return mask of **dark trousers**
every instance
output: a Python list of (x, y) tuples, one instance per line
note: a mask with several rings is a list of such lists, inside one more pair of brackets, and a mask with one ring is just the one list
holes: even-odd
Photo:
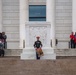
[(74, 48), (76, 48), (76, 43), (74, 43)]
[(4, 42), (4, 49), (7, 49), (7, 42)]
[(0, 56), (4, 57), (4, 53), (5, 55), (4, 51), (5, 50), (0, 50)]
[(40, 58), (39, 56), (38, 58), (38, 53), (36, 51), (36, 59), (39, 60)]
[(71, 43), (71, 48), (74, 48), (74, 40), (71, 39), (70, 41)]

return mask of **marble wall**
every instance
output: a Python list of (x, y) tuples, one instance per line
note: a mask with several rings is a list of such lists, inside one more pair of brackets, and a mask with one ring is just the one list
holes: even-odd
[[(9, 50), (11, 48), (19, 48), (19, 0), (2, 0), (2, 19), (3, 23), (2, 21), (3, 26), (1, 27), (3, 27), (2, 30), (5, 31), (8, 37), (7, 42), (8, 42), (8, 46)], [(72, 29), (72, 0), (56, 0), (56, 4), (55, 2), (56, 6), (56, 12), (55, 16), (56, 20), (55, 24), (56, 22), (55, 26), (56, 24), (55, 30), (56, 38), (57, 38), (59, 42), (57, 46), (57, 48), (68, 48), (69, 34), (71, 33)], [(29, 0), (29, 6), (30, 4), (32, 5), (34, 4), (35, 5), (37, 4), (42, 5), (40, 4), (44, 5), (46, 4), (46, 0)]]
[(57, 40), (58, 38), (59, 43), (58, 44), (58, 48), (68, 48), (68, 46), (69, 36), (72, 30), (72, 0), (56, 0), (56, 16), (55, 14), (56, 20), (56, 26), (55, 30), (56, 34), (55, 32), (56, 36)]
[(29, 4), (32, 5), (45, 5), (46, 4), (46, 0), (29, 0)]
[(17, 49), (19, 48), (19, 0), (2, 0), (2, 19), (3, 23), (2, 21), (3, 25), (2, 28), (3, 26), (2, 31), (5, 31), (7, 36), (7, 48), (10, 49), (14, 49), (12, 48)]

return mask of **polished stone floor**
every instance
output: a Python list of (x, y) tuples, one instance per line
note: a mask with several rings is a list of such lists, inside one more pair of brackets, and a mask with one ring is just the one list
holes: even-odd
[(2, 57), (4, 58), (0, 57), (0, 75), (76, 75), (76, 57), (57, 57), (57, 60), (26, 60), (24, 61), (19, 59), (21, 58), (17, 57)]

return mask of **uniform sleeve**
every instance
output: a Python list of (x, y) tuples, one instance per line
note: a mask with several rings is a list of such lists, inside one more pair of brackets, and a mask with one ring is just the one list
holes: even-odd
[(41, 46), (42, 47), (43, 46), (41, 41), (40, 40)]
[(5, 39), (7, 39), (7, 35), (5, 35)]
[(36, 41), (34, 44), (34, 49), (36, 46)]

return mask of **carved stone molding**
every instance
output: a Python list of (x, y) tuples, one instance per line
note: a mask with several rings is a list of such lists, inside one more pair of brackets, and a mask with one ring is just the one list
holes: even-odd
[(45, 47), (49, 44), (50, 46), (50, 42), (47, 41), (50, 41), (50, 31), (51, 27), (49, 23), (41, 23), (43, 22), (39, 23), (38, 22), (36, 23), (30, 22), (32, 23), (26, 23), (25, 29), (26, 31), (26, 46), (34, 47), (33, 46), (33, 45), (36, 40), (36, 36), (40, 36), (40, 39), (43, 45), (43, 47)]

